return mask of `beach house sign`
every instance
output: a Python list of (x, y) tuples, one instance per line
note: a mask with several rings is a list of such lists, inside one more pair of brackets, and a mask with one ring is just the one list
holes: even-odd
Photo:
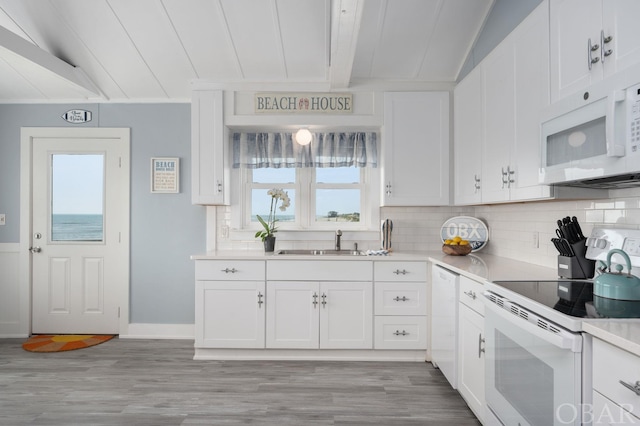
[(353, 99), (352, 94), (339, 93), (256, 93), (254, 101), (255, 112), (259, 114), (345, 114), (352, 113), (353, 107)]

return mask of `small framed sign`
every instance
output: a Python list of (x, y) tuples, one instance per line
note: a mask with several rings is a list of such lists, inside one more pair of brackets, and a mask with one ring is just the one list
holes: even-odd
[(179, 158), (151, 158), (151, 193), (179, 193)]

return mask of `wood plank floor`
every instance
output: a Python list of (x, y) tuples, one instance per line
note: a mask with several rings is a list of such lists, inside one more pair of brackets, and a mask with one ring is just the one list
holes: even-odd
[(432, 425), (480, 425), (459, 395), (451, 388), (442, 374), (428, 363), (271, 361), (193, 361), (193, 341), (183, 340), (141, 340), (115, 339), (95, 347), (69, 352), (42, 354), (26, 352), (21, 347), (23, 339), (0, 339), (0, 426), (34, 425), (146, 425), (153, 426), (176, 425)]

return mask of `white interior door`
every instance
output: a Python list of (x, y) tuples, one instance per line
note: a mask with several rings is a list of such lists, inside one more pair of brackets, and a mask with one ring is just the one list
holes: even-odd
[[(32, 233), (31, 237), (32, 267), (32, 330), (33, 334), (52, 333), (118, 334), (121, 301), (129, 299), (122, 293), (128, 290), (129, 252), (128, 246), (129, 188), (129, 140), (118, 137), (83, 136), (87, 133), (71, 133), (69, 137), (32, 137)], [(113, 129), (92, 129), (108, 131)]]

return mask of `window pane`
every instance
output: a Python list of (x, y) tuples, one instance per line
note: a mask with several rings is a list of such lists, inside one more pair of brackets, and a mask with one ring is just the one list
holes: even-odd
[(356, 189), (318, 189), (316, 192), (316, 222), (360, 222), (360, 190)]
[[(269, 215), (271, 205), (272, 197), (267, 194), (268, 190), (264, 189), (252, 189), (252, 199), (251, 204), (252, 208), (251, 217), (251, 222), (258, 222), (256, 216), (259, 215), (266, 221)], [(279, 199), (275, 208), (275, 217), (280, 222), (295, 222), (295, 190), (286, 190), (287, 193), (290, 199), (290, 205), (285, 211), (281, 211), (282, 201)]]
[(282, 168), (278, 169), (270, 168), (260, 168), (258, 169), (252, 169), (252, 181), (255, 183), (295, 183), (295, 168)]
[(51, 236), (51, 241), (103, 241), (104, 155), (103, 154), (53, 154), (52, 159), (52, 180), (51, 195), (52, 199)]
[(360, 169), (355, 167), (341, 167), (339, 168), (316, 168), (316, 183), (360, 183)]

